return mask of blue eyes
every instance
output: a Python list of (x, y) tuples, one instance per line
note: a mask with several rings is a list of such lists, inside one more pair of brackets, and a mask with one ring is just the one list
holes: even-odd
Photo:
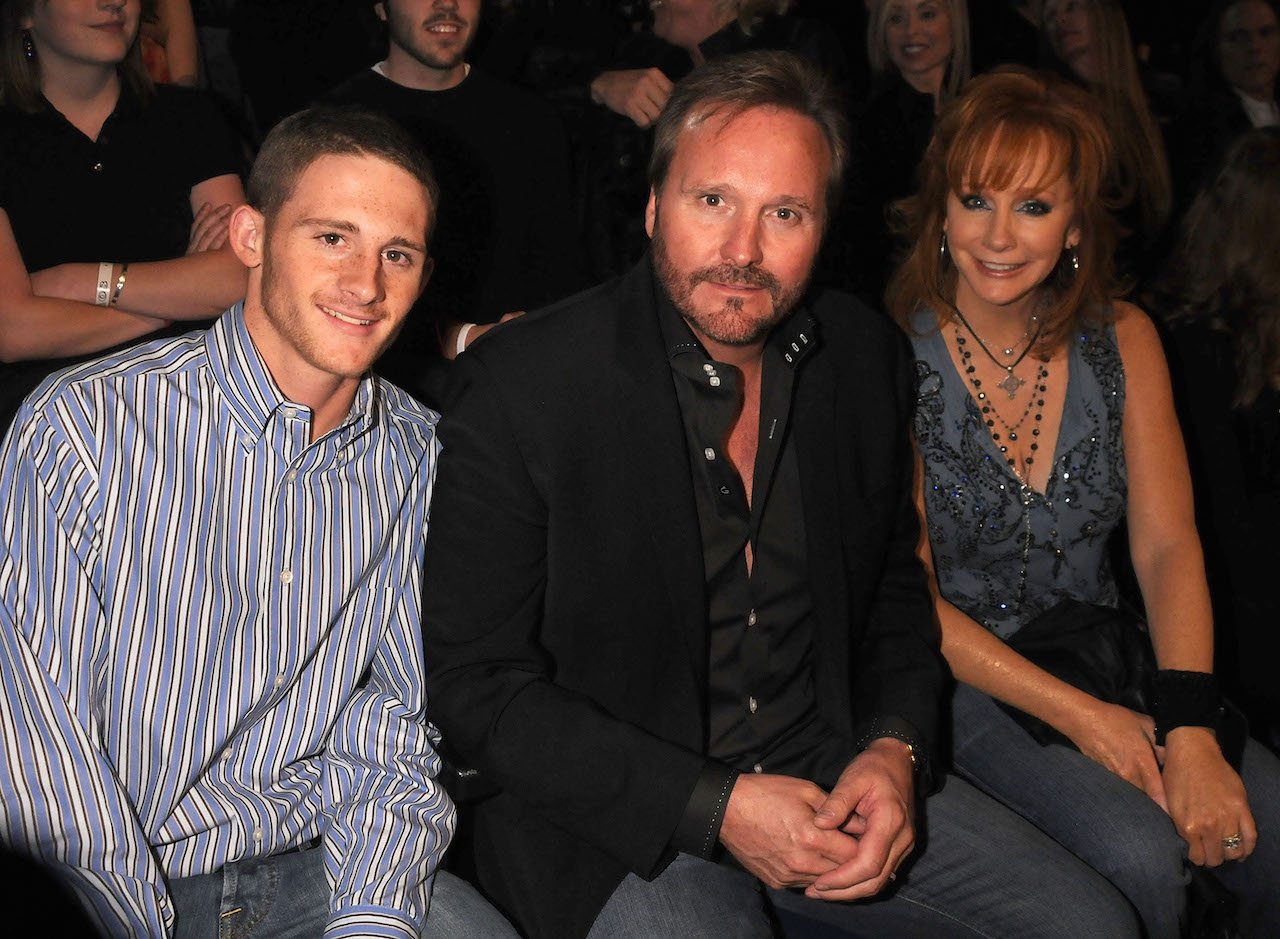
[[(1030, 199), (1014, 203), (1013, 210), (1026, 215), (1038, 217), (1048, 215), (1052, 210), (1052, 206), (1040, 199)], [(972, 211), (982, 210), (991, 208), (987, 200), (981, 196), (974, 194), (959, 197), (958, 201), (966, 209)]]

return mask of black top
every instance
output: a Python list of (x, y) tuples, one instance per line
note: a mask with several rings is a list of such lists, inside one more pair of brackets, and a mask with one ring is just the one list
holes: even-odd
[(429, 250), (437, 263), (426, 291), (400, 337), (378, 365), (378, 372), (418, 394), (431, 399), (433, 383), (422, 375), (439, 364), (436, 330), (438, 322), (495, 322), (508, 312), (527, 310), (558, 300), (582, 286), (579, 239), (570, 196), (568, 150), (560, 120), (549, 104), (525, 91), (492, 78), (473, 68), (459, 85), (439, 92), (405, 88), (369, 68), (328, 93), (324, 103), (357, 105), (381, 111), (399, 122), (414, 136), (432, 162), (441, 191), (439, 214)]
[[(759, 438), (750, 507), (739, 475), (727, 457), (727, 440), (743, 404), (742, 375), (738, 368), (711, 359), (661, 289), (657, 288), (662, 330), (667, 345), (686, 438), (702, 542), (710, 634), (708, 754), (741, 771), (769, 771), (833, 782), (853, 754), (843, 746), (827, 766), (813, 764), (832, 736), (817, 729), (810, 657), (812, 600), (809, 590), (805, 531), (796, 458), (788, 431), (796, 370), (817, 341), (812, 316), (800, 313), (778, 328), (764, 350)], [(754, 564), (748, 576), (744, 555), (749, 541)]]
[[(151, 102), (140, 102), (122, 81), (119, 101), (95, 140), (90, 140), (50, 104), (34, 114), (0, 106), (0, 207), (7, 215), (27, 270), (33, 272), (69, 262), (139, 262), (172, 259), (186, 253), (193, 216), (189, 198), (194, 185), (217, 176), (241, 172), (242, 166), (233, 138), (214, 103), (201, 92), (172, 85), (159, 85)], [(48, 373), (93, 356), (0, 365), (0, 428), (6, 428), (21, 401)]]
[(1280, 634), (1275, 627), (1280, 610), (1274, 582), (1280, 559), (1275, 533), (1280, 524), (1280, 392), (1268, 386), (1247, 408), (1232, 406), (1238, 374), (1235, 337), (1203, 319), (1174, 323), (1167, 333), (1171, 371), (1193, 476), (1199, 532), (1203, 545), (1215, 616), (1215, 668), (1228, 692), (1247, 705), (1267, 702), (1272, 720), (1280, 718), (1280, 695), (1275, 682), (1275, 664), (1280, 658)]
[(893, 262), (895, 245), (886, 216), (891, 203), (915, 192), (917, 168), (932, 135), (934, 116), (932, 95), (916, 91), (894, 71), (883, 80), (854, 118), (854, 142), (846, 176), (846, 197), (827, 253), (839, 258), (843, 278), (834, 282), (856, 293), (873, 306), (878, 306)]
[(1176, 207), (1179, 213), (1185, 211), (1203, 186), (1208, 184), (1218, 169), (1226, 152), (1238, 137), (1252, 130), (1252, 125), (1239, 95), (1229, 88), (1220, 88), (1209, 94), (1192, 96), (1183, 111), (1168, 131), (1169, 156), (1174, 179)]
[(155, 261), (179, 257), (186, 251), (193, 218), (189, 200), (192, 187), (205, 180), (243, 170), (234, 142), (215, 104), (201, 92), (172, 85), (157, 85), (153, 101), (140, 103), (122, 81), (120, 99), (95, 140), (90, 140), (50, 104), (34, 115), (0, 106), (0, 206), (7, 214), (27, 269), (34, 272), (68, 262)]

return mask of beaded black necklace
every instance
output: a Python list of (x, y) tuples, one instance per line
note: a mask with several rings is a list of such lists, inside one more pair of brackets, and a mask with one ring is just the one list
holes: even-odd
[[(957, 327), (954, 331), (957, 350), (960, 356), (966, 377), (973, 387), (984, 420), (994, 442), (1014, 474), (1025, 487), (1029, 487), (1029, 480), (1041, 430), (1047, 378), (1049, 374), (1046, 360), (1040, 360), (1031, 394), (1023, 411), (1015, 423), (1010, 424), (998, 410), (982, 389), (982, 382), (976, 376), (971, 353), (967, 348), (967, 341)], [(1019, 430), (1031, 413), (1035, 417), (1031, 430), (1032, 440), (1024, 457), (1024, 469), (1020, 471), (1015, 460), (1008, 452), (1009, 443), (1017, 442)], [(1009, 377), (998, 385), (1003, 388), (1010, 377), (1016, 381), (1015, 391), (1027, 382), (1013, 376), (1010, 368)], [(997, 420), (1004, 429), (1008, 442), (1004, 441), (996, 425)], [(1034, 338), (1016, 361), (1021, 361), (1034, 343)], [(970, 328), (971, 333), (981, 346), (982, 342)]]

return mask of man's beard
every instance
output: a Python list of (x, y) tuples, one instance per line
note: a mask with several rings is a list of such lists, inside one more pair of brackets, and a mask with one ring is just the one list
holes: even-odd
[[(773, 273), (754, 265), (740, 267), (727, 262), (717, 266), (700, 268), (686, 274), (677, 269), (667, 253), (660, 232), (656, 228), (651, 243), (655, 269), (660, 282), (678, 311), (699, 333), (716, 342), (731, 346), (741, 346), (753, 344), (766, 335), (791, 312), (807, 289), (807, 278), (790, 290), (785, 290)], [(757, 319), (746, 316), (742, 297), (728, 297), (720, 309), (707, 312), (697, 310), (693, 298), (694, 289), (702, 282), (709, 282), (765, 289), (771, 298), (772, 310), (769, 315)]]

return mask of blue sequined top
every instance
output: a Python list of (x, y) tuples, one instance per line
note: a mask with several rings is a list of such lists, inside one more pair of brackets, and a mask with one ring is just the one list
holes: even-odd
[(1107, 541), (1126, 511), (1127, 481), (1122, 434), (1124, 374), (1113, 326), (1081, 331), (1070, 340), (1067, 395), (1046, 492), (1025, 489), (999, 452), (963, 377), (958, 373), (946, 348), (951, 326), (938, 330), (931, 313), (917, 315), (912, 342), (917, 359), (918, 403), (914, 429), (924, 464), (924, 491), (929, 533), (941, 594), (949, 601), (1003, 639), (1065, 597), (1114, 606), (1118, 593), (1108, 558)]

